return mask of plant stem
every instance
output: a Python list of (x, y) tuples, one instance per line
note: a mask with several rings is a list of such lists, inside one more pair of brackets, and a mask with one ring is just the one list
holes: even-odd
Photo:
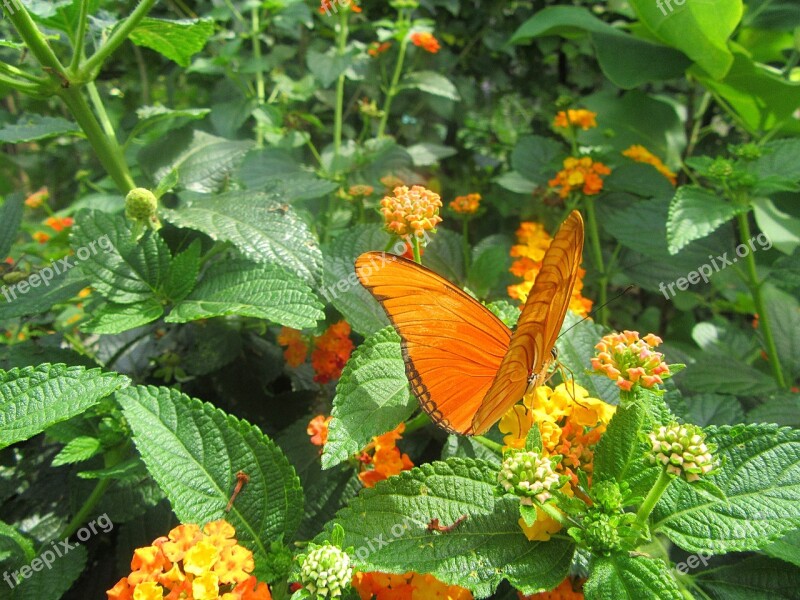
[[(335, 113), (334, 130), (334, 158), (333, 163), (334, 167), (333, 172), (337, 171), (336, 165), (342, 142), (344, 96), (345, 80), (345, 73), (343, 72), (339, 75), (337, 83)], [(337, 55), (341, 58), (345, 53), (349, 33), (348, 24), (348, 17), (349, 11), (343, 10), (338, 14), (337, 35)]]
[(487, 438), (483, 436), (474, 436), (473, 439), (491, 450), (499, 454), (502, 454), (503, 449), (502, 445)]
[(88, 0), (80, 0), (80, 9), (79, 20), (75, 34), (73, 53), (72, 59), (69, 68), (70, 74), (75, 73), (78, 69), (84, 53), (84, 48), (88, 18)]
[(600, 277), (598, 282), (599, 288), (599, 294), (598, 301), (602, 307), (598, 311), (598, 320), (603, 326), (608, 327), (607, 308), (605, 305), (607, 298), (608, 274), (605, 267), (600, 242), (595, 210), (594, 198), (587, 196), (585, 200), (590, 242), (594, 257), (594, 262), (600, 273)]
[(666, 468), (662, 468), (658, 478), (644, 500), (637, 513), (636, 523), (643, 528), (645, 524), (655, 506), (670, 484), (672, 480), (671, 476), (666, 472)]
[(462, 221), (462, 248), (464, 259), (464, 265), (465, 275), (469, 274), (470, 260), (469, 231), (468, 224), (469, 226), (469, 219), (465, 216)]
[(405, 427), (404, 434), (407, 435), (430, 424), (432, 422), (429, 416), (425, 412), (421, 412), (411, 419), (405, 422)]
[[(762, 294), (762, 283), (758, 278), (754, 253), (749, 251), (745, 257), (748, 279), (746, 283), (750, 290), (759, 318), (759, 325), (762, 331), (769, 361), (776, 381), (781, 388), (787, 388), (784, 377), (771, 326), (771, 321), (765, 306)], [(744, 212), (737, 215), (741, 243), (745, 245), (752, 237), (748, 218), (750, 212)]]
[(2, 73), (4, 69), (0, 68), (0, 84), (13, 88), (21, 92), (32, 95), (36, 95), (40, 93), (41, 89), (39, 85), (16, 79)]
[(408, 27), (405, 21), (404, 11), (400, 10), (399, 24), (402, 36), (397, 61), (390, 86), (388, 90), (383, 108), (383, 112), (376, 136), (380, 138), (384, 136), (390, 112), (393, 99), (398, 94), (398, 86), (402, 71), (409, 40), (408, 31)]
[(98, 91), (96, 84), (93, 81), (86, 84), (86, 88), (95, 113), (106, 136), (111, 140), (116, 141), (116, 132), (111, 122), (107, 112)]
[(412, 247), (414, 259), (415, 262), (420, 265), (422, 264), (421, 257), (419, 242), (419, 238), (415, 235), (412, 235)]
[[(251, 32), (253, 49), (253, 57), (256, 64), (256, 97), (259, 107), (265, 104), (266, 96), (264, 75), (260, 66), (262, 56), (260, 38), (261, 27), (260, 18), (259, 7), (255, 6), (251, 11)], [(256, 148), (262, 148), (264, 144), (264, 129), (257, 124), (256, 129)]]

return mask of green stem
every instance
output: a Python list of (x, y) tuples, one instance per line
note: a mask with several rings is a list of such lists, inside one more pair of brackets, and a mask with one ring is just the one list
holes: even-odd
[[(772, 330), (770, 318), (766, 310), (762, 294), (762, 283), (758, 277), (754, 252), (748, 252), (745, 258), (748, 278), (746, 282), (751, 292), (759, 319), (759, 325), (762, 330), (768, 358), (776, 381), (780, 387), (786, 388), (786, 382), (783, 374), (778, 352)], [(752, 235), (748, 218), (750, 213), (744, 212), (737, 216), (741, 243), (746, 246)]]
[(464, 266), (465, 274), (469, 274), (470, 258), (469, 231), (468, 225), (470, 220), (466, 217), (464, 217), (462, 223), (462, 248), (464, 259)]
[(79, 67), (80, 62), (83, 58), (86, 32), (88, 21), (88, 10), (89, 0), (80, 0), (80, 11), (78, 25), (75, 34), (75, 42), (72, 59), (69, 68), (70, 73), (76, 73)]
[(416, 235), (412, 235), (411, 239), (413, 239), (411, 243), (413, 252), (414, 260), (417, 264), (421, 265), (422, 263), (420, 250), (419, 239)]
[(645, 526), (646, 522), (655, 506), (672, 481), (672, 477), (666, 472), (666, 468), (662, 468), (658, 478), (644, 500), (637, 513), (636, 523), (641, 527)]
[[(23, 81), (14, 78), (6, 75), (0, 72), (0, 84), (10, 87), (30, 95), (37, 95), (41, 93), (41, 87), (36, 84)], [(4, 69), (0, 69), (1, 72)]]
[(19, 77), (35, 84), (45, 84), (49, 81), (45, 78), (30, 74), (14, 66), (1, 61), (0, 62), (0, 72), (3, 72), (7, 74), (11, 77)]
[[(262, 56), (260, 37), (261, 28), (259, 7), (255, 6), (251, 12), (251, 32), (253, 48), (253, 55), (256, 66), (256, 96), (259, 108), (265, 104), (266, 96), (264, 75), (260, 65)], [(264, 144), (264, 133), (263, 128), (258, 125), (256, 127), (256, 148), (262, 148)]]
[[(342, 142), (343, 118), (345, 79), (345, 74), (344, 72), (339, 75), (337, 83), (335, 113), (334, 130), (334, 151), (333, 170), (337, 172), (336, 165)], [(338, 13), (337, 36), (337, 53), (340, 58), (345, 54), (348, 36), (349, 35), (348, 20), (349, 10), (343, 10)]]
[(585, 200), (590, 242), (590, 246), (592, 250), (595, 264), (600, 273), (599, 286), (599, 294), (598, 301), (601, 307), (598, 311), (598, 320), (604, 326), (608, 326), (607, 308), (605, 304), (607, 300), (608, 274), (605, 267), (600, 242), (595, 210), (594, 198), (587, 196)]
[(89, 58), (82, 62), (79, 71), (79, 75), (81, 79), (88, 80), (94, 79), (95, 72), (100, 69), (107, 58), (117, 50), (119, 46), (123, 43), (155, 4), (156, 0), (143, 0), (112, 34), (104, 44)]
[(474, 436), (473, 439), (491, 450), (501, 455), (504, 447), (500, 444), (483, 436)]
[(421, 412), (411, 419), (405, 422), (405, 426), (404, 435), (407, 435), (430, 424), (432, 422), (429, 416), (425, 412)]
[(697, 110), (694, 114), (694, 121), (687, 146), (684, 153), (684, 158), (691, 156), (698, 142), (702, 128), (703, 117), (707, 111), (712, 99), (712, 94), (709, 92), (705, 92), (700, 102), (700, 104)]
[(409, 40), (408, 31), (402, 9), (400, 12), (401, 31), (402, 35), (397, 61), (390, 86), (388, 90), (383, 108), (383, 112), (376, 136), (379, 138), (384, 136), (390, 112), (393, 99), (398, 93), (398, 86), (402, 72), (404, 62)]
[(105, 134), (110, 140), (114, 140), (116, 143), (116, 132), (106, 110), (98, 91), (96, 84), (93, 81), (86, 84), (86, 88), (95, 113)]
[(18, 10), (10, 14), (10, 19), (18, 33), (32, 54), (43, 67), (50, 71), (51, 77), (58, 80), (58, 85), (67, 78), (64, 68), (47, 41), (33, 21), (24, 6), (16, 3)]

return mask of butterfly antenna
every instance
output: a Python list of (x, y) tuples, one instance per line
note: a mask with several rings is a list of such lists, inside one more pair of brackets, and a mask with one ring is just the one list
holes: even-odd
[(630, 285), (624, 290), (601, 305), (596, 307), (578, 322), (574, 324), (564, 331), (560, 333), (557, 339), (564, 335), (569, 331), (576, 327), (588, 319), (598, 311), (602, 308), (610, 304), (626, 294), (636, 286)]

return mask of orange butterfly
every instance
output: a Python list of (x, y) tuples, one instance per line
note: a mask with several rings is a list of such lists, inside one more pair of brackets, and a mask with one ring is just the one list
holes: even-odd
[(354, 267), (361, 282), (381, 304), (401, 338), (406, 373), (423, 410), (441, 427), (452, 433), (478, 435), (486, 431), (529, 391), (541, 384), (555, 355), (553, 350), (569, 304), (581, 259), (584, 237), (583, 219), (578, 211), (572, 211), (561, 227), (547, 250), (514, 332), (484, 306), (434, 272), (403, 258), (378, 252), (368, 252), (358, 257)]

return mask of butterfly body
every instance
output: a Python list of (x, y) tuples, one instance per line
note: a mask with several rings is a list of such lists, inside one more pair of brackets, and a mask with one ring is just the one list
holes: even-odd
[(388, 260), (378, 252), (364, 253), (356, 261), (356, 273), (362, 283), (380, 303), (400, 336), (405, 367), (412, 391), (433, 421), (449, 432), (470, 435), (483, 433), (528, 392), (545, 381), (553, 357), (552, 350), (564, 319), (580, 263), (583, 243), (583, 222), (579, 212), (573, 211), (564, 223), (545, 254), (541, 267), (513, 333), (498, 317), (459, 288), (432, 271), (404, 258), (392, 257)]

